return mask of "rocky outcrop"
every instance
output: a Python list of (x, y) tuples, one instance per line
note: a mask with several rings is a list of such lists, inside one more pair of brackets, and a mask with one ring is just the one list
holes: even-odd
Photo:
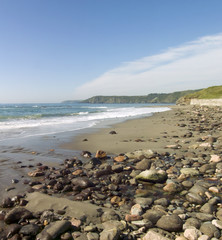
[(190, 101), (190, 105), (194, 105), (205, 106), (203, 105), (208, 106), (222, 106), (222, 98), (220, 99), (191, 99)]

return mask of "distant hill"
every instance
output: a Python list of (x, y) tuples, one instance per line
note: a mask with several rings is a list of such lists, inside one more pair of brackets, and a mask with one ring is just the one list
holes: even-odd
[(193, 93), (200, 90), (188, 90), (186, 91), (181, 91), (170, 93), (154, 93), (143, 96), (95, 96), (85, 100), (81, 101), (81, 103), (90, 103), (99, 104), (104, 103), (109, 104), (132, 103), (176, 103), (177, 100), (183, 96)]
[(191, 99), (217, 99), (222, 98), (222, 86), (212, 86), (193, 93), (188, 94), (178, 99), (177, 104), (189, 104)]
[(72, 104), (82, 102), (79, 100), (65, 100), (67, 101), (63, 101), (62, 103), (67, 104)]

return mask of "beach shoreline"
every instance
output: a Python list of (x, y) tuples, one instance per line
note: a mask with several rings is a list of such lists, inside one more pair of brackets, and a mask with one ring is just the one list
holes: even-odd
[[(120, 122), (122, 120), (117, 118), (118, 119), (106, 120), (98, 124), (97, 126), (73, 131), (69, 131), (61, 132), (53, 134), (42, 134), (34, 136), (17, 138), (11, 139), (6, 139), (0, 142), (0, 189), (1, 199), (8, 196), (10, 197), (19, 193), (23, 193), (27, 190), (29, 186), (22, 184), (26, 180), (30, 178), (26, 176), (28, 171), (32, 170), (39, 163), (50, 166), (58, 166), (62, 163), (64, 159), (70, 158), (74, 156), (84, 161), (88, 161), (82, 157), (81, 153), (84, 149), (78, 148), (80, 149), (62, 147), (71, 144), (74, 137), (74, 139), (84, 135), (85, 134), (89, 134), (91, 135), (96, 134), (102, 129), (109, 129), (109, 125), (116, 122)], [(16, 185), (14, 182), (14, 180), (19, 182)], [(153, 107), (147, 106), (151, 109)]]
[[(221, 190), (222, 168), (222, 121), (221, 123), (222, 109), (218, 107), (173, 106), (171, 110), (164, 112), (156, 113), (149, 117), (130, 120), (110, 126), (109, 128), (95, 129), (90, 133), (80, 134), (72, 141), (59, 146), (59, 148), (69, 151), (87, 151), (87, 156), (78, 157), (74, 155), (70, 158), (64, 159), (60, 154), (61, 162), (57, 165), (37, 164), (30, 169), (26, 169), (29, 177), (28, 190), (21, 197), (11, 197), (3, 199), (2, 204), (3, 210), (1, 223), (5, 228), (9, 224), (15, 223), (10, 214), (19, 211), (17, 223), (21, 229), (27, 224), (32, 230), (31, 234), (42, 240), (46, 235), (54, 239), (62, 234), (61, 239), (87, 239), (154, 239), (160, 238), (168, 240), (177, 239), (189, 239), (187, 230), (196, 232), (198, 236), (220, 239), (221, 235), (220, 224), (222, 220), (221, 214), (222, 198)], [(97, 150), (106, 151), (105, 155), (94, 157)], [(22, 218), (24, 210), (32, 221)], [(3, 230), (0, 234), (4, 236), (8, 231)], [(54, 232), (54, 237), (50, 236), (52, 227)], [(49, 218), (45, 216), (54, 216)]]
[[(180, 134), (184, 133), (183, 129), (177, 127), (177, 119), (174, 114), (181, 108), (185, 109), (185, 107), (173, 106), (168, 106), (171, 108), (167, 111), (154, 113), (150, 116), (143, 117), (134, 119), (130, 119), (123, 122), (119, 123), (103, 128), (93, 129), (93, 131), (79, 134), (69, 141), (59, 146), (60, 148), (70, 150), (85, 151), (89, 151), (95, 154), (97, 150), (102, 150), (112, 155), (133, 151), (141, 149), (151, 149), (155, 151), (164, 151), (165, 144), (175, 143), (174, 138), (171, 142), (168, 138), (166, 141), (166, 135), (169, 134), (173, 137), (173, 135)], [(186, 107), (189, 111), (190, 107)]]

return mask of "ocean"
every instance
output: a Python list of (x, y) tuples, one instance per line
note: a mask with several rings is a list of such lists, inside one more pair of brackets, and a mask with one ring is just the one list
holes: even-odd
[(77, 103), (71, 104), (59, 103), (57, 104), (0, 104), (0, 142), (12, 139), (19, 139), (31, 137), (78, 131), (82, 129), (88, 129), (103, 124), (107, 124), (119, 122), (129, 119), (152, 115), (154, 113), (169, 110), (167, 106), (152, 104), (87, 104)]

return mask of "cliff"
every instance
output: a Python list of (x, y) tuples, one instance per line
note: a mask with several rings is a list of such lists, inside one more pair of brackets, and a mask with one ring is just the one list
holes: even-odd
[(154, 93), (143, 96), (95, 96), (80, 102), (85, 103), (98, 103), (96, 104), (103, 103), (109, 104), (132, 103), (176, 103), (176, 102), (179, 98), (188, 94), (193, 93), (200, 90), (189, 90), (185, 91), (181, 91), (170, 93)]

